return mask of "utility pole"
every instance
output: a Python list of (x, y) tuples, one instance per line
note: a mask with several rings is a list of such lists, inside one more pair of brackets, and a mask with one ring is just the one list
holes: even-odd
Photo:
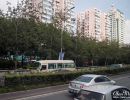
[(60, 53), (62, 56), (63, 52), (63, 32), (65, 28), (65, 23), (67, 19), (66, 18), (66, 13), (67, 13), (76, 7), (71, 7), (69, 10), (68, 8), (66, 12), (65, 10), (67, 9), (64, 9), (62, 18), (61, 19), (62, 23), (61, 36), (61, 49)]

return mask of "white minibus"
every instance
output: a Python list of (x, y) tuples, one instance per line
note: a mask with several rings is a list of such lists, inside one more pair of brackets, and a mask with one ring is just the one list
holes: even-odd
[(67, 70), (72, 71), (76, 69), (76, 68), (75, 64), (73, 60), (38, 60), (40, 61), (36, 61), (35, 64), (36, 65), (38, 65), (37, 70), (42, 71), (48, 72), (58, 70)]

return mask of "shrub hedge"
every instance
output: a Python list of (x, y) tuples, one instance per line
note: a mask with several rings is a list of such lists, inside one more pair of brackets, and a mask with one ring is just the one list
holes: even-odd
[(55, 73), (47, 74), (36, 74), (24, 75), (8, 76), (5, 77), (5, 86), (11, 87), (15, 86), (28, 85), (28, 86), (33, 85), (38, 85), (40, 84), (49, 86), (47, 85), (54, 85), (58, 83), (67, 83), (71, 80), (72, 80), (77, 77), (83, 74), (92, 74), (90, 73), (95, 74), (117, 74), (121, 72), (123, 72), (130, 71), (130, 67), (125, 67), (127, 68), (111, 69), (100, 70), (88, 71), (78, 71), (70, 73), (66, 73), (62, 74), (57, 73), (53, 74)]
[(15, 65), (14, 61), (12, 60), (0, 59), (0, 70), (10, 70), (14, 69)]

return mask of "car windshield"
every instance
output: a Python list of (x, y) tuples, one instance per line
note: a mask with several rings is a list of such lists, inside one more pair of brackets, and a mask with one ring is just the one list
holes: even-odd
[(80, 100), (104, 100), (104, 95), (100, 93), (88, 91), (82, 90), (79, 95), (78, 98)]
[(75, 81), (77, 81), (89, 83), (93, 78), (91, 77), (85, 76), (81, 76), (75, 79)]

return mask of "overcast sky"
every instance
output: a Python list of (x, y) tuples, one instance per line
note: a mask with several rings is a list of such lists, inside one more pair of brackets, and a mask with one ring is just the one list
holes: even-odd
[(75, 4), (76, 6), (76, 12), (78, 12), (83, 11), (90, 8), (97, 8), (105, 12), (106, 12), (110, 9), (111, 5), (113, 5), (118, 9), (123, 12), (126, 18), (129, 19), (130, 19), (130, 0), (76, 0)]
[[(75, 4), (75, 12), (77, 13), (85, 10), (91, 8), (97, 8), (104, 12), (107, 12), (110, 8), (113, 3), (115, 7), (124, 13), (126, 21), (126, 28), (125, 41), (126, 43), (130, 43), (130, 27), (129, 29), (130, 25), (130, 0), (74, 0), (76, 1)], [(0, 1), (0, 9), (4, 9), (3, 10), (7, 9), (6, 4), (6, 2), (7, 0), (1, 0)], [(11, 2), (13, 4), (11, 5), (16, 5), (18, 1), (18, 0), (9, 0), (7, 1)], [(20, 1), (22, 0), (19, 0)]]

